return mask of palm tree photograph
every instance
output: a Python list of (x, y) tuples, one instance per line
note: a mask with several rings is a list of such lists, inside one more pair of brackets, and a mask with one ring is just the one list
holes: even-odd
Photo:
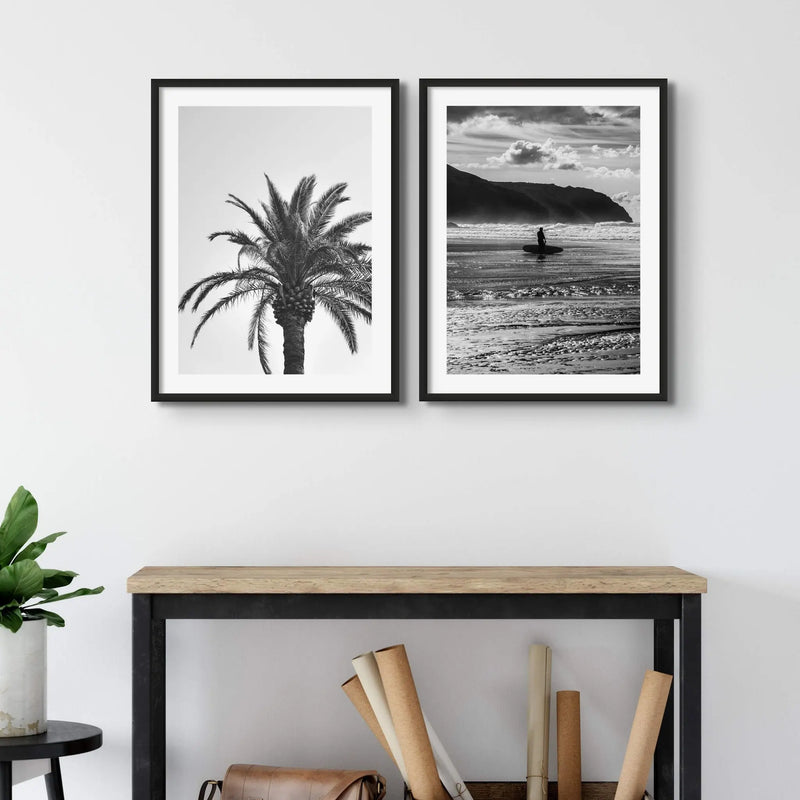
[(338, 206), (346, 201), (347, 183), (335, 184), (314, 198), (317, 177), (312, 175), (301, 179), (287, 202), (269, 178), (265, 176), (270, 201), (260, 203), (261, 213), (234, 195), (226, 201), (242, 211), (255, 229), (255, 234), (239, 230), (219, 231), (209, 234), (210, 241), (221, 237), (237, 247), (235, 268), (209, 275), (196, 282), (180, 297), (179, 310), (199, 311), (202, 304), (219, 289), (231, 289), (203, 312), (192, 337), (193, 347), (202, 328), (217, 314), (239, 303), (249, 303), (252, 309), (248, 330), (247, 345), (249, 350), (257, 349), (260, 366), (265, 374), (270, 374), (266, 318), (270, 313), (283, 332), (283, 373), (303, 374), (305, 370), (305, 330), (318, 306), (331, 316), (352, 355), (359, 351), (355, 319), (371, 323), (371, 246), (349, 238), (358, 227), (370, 221), (371, 212), (357, 212), (332, 222)]
[(152, 400), (371, 400), (392, 401), (398, 398), (397, 141), (397, 82), (392, 80), (324, 81), (267, 80), (153, 81), (153, 351)]

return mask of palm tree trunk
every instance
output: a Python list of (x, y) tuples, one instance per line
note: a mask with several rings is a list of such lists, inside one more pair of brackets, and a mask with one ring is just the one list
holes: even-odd
[(283, 326), (284, 350), (284, 374), (304, 374), (304, 331), (306, 323), (305, 319), (289, 314), (285, 320)]

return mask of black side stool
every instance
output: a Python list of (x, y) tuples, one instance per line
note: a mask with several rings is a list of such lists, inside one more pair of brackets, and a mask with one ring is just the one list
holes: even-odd
[(59, 758), (91, 751), (102, 746), (102, 730), (94, 726), (72, 722), (49, 720), (47, 724), (47, 731), (43, 734), (27, 736), (0, 738), (0, 800), (12, 800), (12, 761), (50, 759), (51, 770), (45, 777), (48, 800), (64, 800)]

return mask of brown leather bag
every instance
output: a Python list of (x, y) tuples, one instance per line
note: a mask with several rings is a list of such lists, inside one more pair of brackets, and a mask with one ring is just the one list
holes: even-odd
[(383, 800), (386, 786), (385, 779), (375, 771), (341, 770), (322, 770), (291, 768), (281, 768), (256, 765), (234, 764), (229, 767), (223, 781), (205, 781), (201, 788), (198, 800), (212, 800), (219, 789), (221, 793), (221, 800)]

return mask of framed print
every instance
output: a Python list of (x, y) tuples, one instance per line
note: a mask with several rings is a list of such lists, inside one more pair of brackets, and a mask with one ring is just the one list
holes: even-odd
[(420, 395), (422, 400), (665, 400), (667, 396), (666, 225), (667, 81), (660, 79), (604, 80), (433, 80), (420, 81), (421, 214), (420, 218), (421, 354)]
[(253, 401), (396, 401), (398, 397), (398, 80), (152, 80), (152, 401), (244, 400)]

